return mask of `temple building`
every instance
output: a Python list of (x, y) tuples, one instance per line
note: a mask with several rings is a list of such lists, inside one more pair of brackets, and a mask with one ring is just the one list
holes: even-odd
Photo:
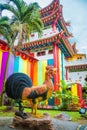
[(67, 27), (69, 24), (65, 22), (64, 17), (63, 19), (62, 8), (63, 7), (59, 2), (59, 0), (53, 0), (48, 6), (40, 10), (41, 18), (44, 24), (44, 28), (42, 37), (39, 38), (37, 33), (33, 34), (31, 34), (30, 42), (29, 43), (25, 43), (21, 46), (21, 50), (26, 52), (33, 56), (34, 58), (38, 59), (40, 64), (38, 64), (40, 69), (41, 67), (43, 71), (42, 65), (43, 66), (46, 66), (46, 64), (53, 65), (57, 68), (56, 76), (55, 76), (54, 80), (55, 90), (59, 89), (58, 88), (55, 84), (61, 82), (59, 81), (65, 79), (64, 74), (64, 62), (65, 58), (72, 57), (75, 53), (72, 46), (71, 45), (68, 39), (68, 38), (72, 37), (72, 34), (68, 32)]
[[(31, 34), (30, 41), (31, 42), (25, 43), (21, 46), (20, 52), (16, 52), (16, 57), (15, 57), (11, 54), (8, 66), (7, 77), (11, 74), (15, 72), (21, 72), (21, 71), (28, 74), (31, 78), (33, 82), (34, 85), (42, 84), (43, 81), (45, 76), (45, 67), (48, 65), (52, 65), (57, 68), (56, 76), (54, 78), (54, 82), (55, 90), (59, 89), (58, 86), (55, 85), (61, 81), (59, 80), (63, 80), (67, 77), (64, 76), (65, 71), (64, 66), (64, 61), (66, 58), (73, 57), (73, 56), (75, 53), (73, 48), (68, 39), (68, 38), (72, 37), (71, 33), (68, 32), (67, 27), (69, 24), (65, 22), (62, 12), (62, 7), (64, 7), (60, 4), (59, 0), (53, 0), (48, 6), (40, 10), (41, 19), (44, 24), (44, 28), (42, 37), (38, 38), (38, 33)], [(5, 50), (6, 55), (5, 58), (8, 56), (5, 49), (9, 50), (2, 44), (0, 45), (2, 50)], [(27, 67), (23, 68), (25, 69), (21, 69), (21, 64)], [(2, 56), (4, 52), (5, 51), (2, 51)], [(1, 69), (3, 69), (3, 66), (1, 66)], [(5, 69), (5, 65), (4, 63), (4, 67)], [(11, 70), (12, 67), (12, 72)], [(6, 62), (6, 59), (5, 60)]]
[(85, 54), (77, 54), (75, 55), (71, 58), (67, 59), (68, 60), (64, 62), (66, 62), (65, 65), (65, 69), (66, 73), (65, 71), (66, 79), (68, 82), (73, 82), (74, 84), (74, 82), (82, 84), (83, 87), (85, 83), (85, 79), (87, 75), (87, 59)]
[[(48, 6), (40, 10), (41, 19), (44, 24), (44, 28), (43, 33), (41, 37), (38, 36), (38, 33), (35, 33), (31, 34), (30, 41), (31, 42), (26, 42), (21, 46), (20, 51), (16, 51), (16, 56), (14, 56), (11, 52), (10, 55), (7, 71), (6, 74), (6, 78), (8, 78), (12, 73), (21, 72), (28, 74), (32, 80), (34, 85), (39, 85), (43, 83), (45, 76), (45, 67), (48, 65), (52, 65), (57, 68), (56, 74), (54, 78), (54, 82), (55, 90), (58, 90), (59, 88), (58, 84), (60, 83), (60, 79), (61, 80), (67, 79), (67, 75), (65, 73), (65, 61), (70, 58), (74, 58), (72, 57), (75, 56), (76, 52), (74, 48), (69, 41), (68, 38), (72, 37), (72, 36), (71, 32), (68, 31), (67, 26), (70, 26), (70, 24), (64, 20), (63, 14), (62, 11), (63, 7), (60, 3), (59, 0), (53, 0)], [(2, 42), (0, 42), (0, 59), (1, 67), (0, 65), (1, 75), (1, 79), (2, 84), (0, 84), (0, 92), (2, 92), (2, 88), (4, 80), (4, 78), (6, 63), (8, 59), (8, 53), (9, 48), (5, 45), (7, 44), (2, 44)], [(16, 45), (15, 48), (16, 50)]]

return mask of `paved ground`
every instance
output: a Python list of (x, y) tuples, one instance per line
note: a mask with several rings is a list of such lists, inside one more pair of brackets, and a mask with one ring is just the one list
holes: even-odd
[(76, 130), (79, 125), (77, 124), (79, 123), (75, 123), (70, 121), (65, 121), (56, 119), (52, 119), (52, 121), (54, 125), (55, 130)]
[[(53, 118), (52, 120), (55, 130), (77, 130), (77, 129), (79, 126), (79, 124), (71, 121), (66, 121), (55, 119)], [(0, 130), (14, 130), (10, 128), (9, 129), (9, 124), (11, 124), (13, 120), (13, 118), (9, 117), (0, 117)], [(78, 129), (81, 130), (87, 130), (87, 124), (82, 126)], [(16, 130), (23, 130), (21, 129), (13, 129)], [(26, 128), (25, 130), (27, 130)]]
[[(54, 125), (55, 130), (76, 130), (78, 126), (78, 124), (76, 123), (74, 123), (70, 121), (64, 121), (56, 119), (53, 118), (52, 121)], [(4, 119), (4, 117), (0, 117), (0, 130), (13, 130), (13, 129), (9, 128), (9, 124), (11, 124), (13, 119), (14, 118), (9, 117), (5, 117)], [(19, 129), (15, 129), (14, 130), (18, 130)]]

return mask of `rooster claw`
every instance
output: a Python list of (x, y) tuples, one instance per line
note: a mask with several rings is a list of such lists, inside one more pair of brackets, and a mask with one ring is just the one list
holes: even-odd
[(36, 114), (32, 114), (33, 117), (38, 118), (43, 118), (43, 115), (38, 113)]
[(24, 119), (25, 119), (29, 116), (25, 113), (20, 111), (16, 111), (18, 112), (15, 112), (15, 115), (20, 117)]

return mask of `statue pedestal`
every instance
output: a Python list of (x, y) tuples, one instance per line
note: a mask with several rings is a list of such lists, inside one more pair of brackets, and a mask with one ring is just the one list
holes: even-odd
[(24, 129), (24, 128), (32, 130), (54, 130), (53, 123), (52, 125), (51, 117), (47, 114), (43, 114), (43, 117), (41, 118), (37, 118), (30, 114), (28, 114), (28, 118), (26, 119), (24, 119), (18, 116), (16, 116), (13, 118), (13, 122), (11, 126), (9, 127), (19, 128)]

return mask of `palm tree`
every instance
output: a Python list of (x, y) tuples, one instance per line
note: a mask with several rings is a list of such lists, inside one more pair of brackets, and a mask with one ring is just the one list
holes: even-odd
[[(1, 11), (6, 10), (10, 11), (13, 14), (11, 19), (6, 18), (8, 19), (5, 22), (7, 24), (0, 25), (0, 31), (2, 32), (0, 32), (4, 37), (7, 41), (8, 45), (10, 49), (8, 57), (7, 64), (4, 76), (5, 77), (4, 80), (6, 80), (6, 74), (8, 66), (9, 57), (10, 55), (10, 51), (13, 51), (14, 47), (14, 45), (16, 37), (18, 38), (18, 42), (17, 45), (19, 48), (22, 44), (24, 42), (30, 39), (29, 38), (29, 37), (31, 33), (36, 31), (40, 34), (38, 35), (42, 34), (43, 24), (40, 18), (40, 16), (38, 8), (39, 7), (37, 3), (32, 3), (28, 5), (22, 0), (10, 0), (10, 4), (0, 4), (0, 9)], [(3, 19), (3, 18), (0, 20), (4, 22)], [(1, 31), (1, 27), (3, 28)], [(3, 87), (4, 89), (4, 84)]]
[[(0, 18), (0, 35), (3, 36), (4, 40), (6, 40), (8, 42), (8, 48), (10, 46), (9, 43), (11, 43), (13, 34), (9, 24), (9, 18), (5, 16)], [(1, 101), (0, 104), (2, 104), (3, 101), (3, 93), (1, 94)], [(6, 80), (6, 74), (4, 75), (4, 78)], [(9, 55), (8, 55), (8, 59), (9, 59)], [(3, 87), (3, 91), (4, 91), (4, 87)], [(9, 66), (7, 65), (7, 66)], [(4, 84), (3, 85), (4, 86)], [(9, 53), (8, 53), (9, 54)], [(7, 68), (7, 67), (6, 67)], [(6, 72), (5, 73), (6, 73)]]
[(10, 26), (11, 24), (12, 29), (15, 33), (15, 34), (18, 38), (18, 46), (22, 45), (22, 43), (30, 39), (29, 38), (30, 33), (37, 31), (40, 35), (42, 33), (43, 25), (42, 21), (41, 21), (39, 12), (38, 8), (39, 8), (38, 4), (35, 2), (36, 3), (31, 3), (28, 5), (22, 0), (10, 0), (10, 3), (12, 2), (13, 4), (0, 4), (0, 8), (3, 12), (3, 10), (7, 10), (11, 12), (13, 15), (10, 21)]

